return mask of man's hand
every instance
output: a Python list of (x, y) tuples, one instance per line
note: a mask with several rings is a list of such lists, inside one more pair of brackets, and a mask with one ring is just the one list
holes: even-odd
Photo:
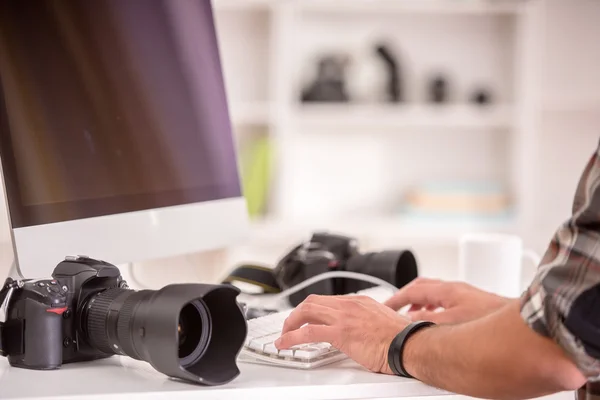
[(388, 350), (393, 338), (411, 322), (397, 313), (390, 308), (366, 296), (323, 296), (311, 295), (294, 310), (285, 321), (281, 336), (274, 344), (279, 349), (286, 349), (299, 344), (318, 342), (328, 342), (370, 371), (393, 374), (388, 365), (387, 356)]
[(453, 324), (473, 320), (494, 312), (511, 301), (510, 299), (498, 296), (481, 290), (462, 282), (446, 282), (438, 280), (423, 278), (418, 278), (401, 289), (392, 297), (384, 303), (394, 310), (398, 310), (406, 306), (411, 305), (407, 316), (412, 320), (426, 320), (438, 323), (449, 323)]

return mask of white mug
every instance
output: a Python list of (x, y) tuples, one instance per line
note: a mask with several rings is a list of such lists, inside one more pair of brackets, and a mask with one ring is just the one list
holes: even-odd
[(540, 257), (533, 251), (524, 249), (522, 240), (519, 236), (504, 234), (493, 234), (474, 233), (465, 235), (460, 239), (459, 258), (460, 278), (470, 284), (479, 288), (499, 295), (513, 298), (522, 295), (522, 262), (524, 258), (529, 260), (537, 266), (540, 262)]

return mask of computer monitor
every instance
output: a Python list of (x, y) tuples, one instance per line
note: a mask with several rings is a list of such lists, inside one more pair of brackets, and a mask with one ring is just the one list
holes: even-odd
[(66, 255), (85, 255), (117, 264), (192, 253), (226, 246), (244, 237), (248, 229), (246, 204), (242, 195), (212, 8), (209, 0), (172, 1), (73, 0), (69, 1), (0, 1), (0, 157), (15, 250), (21, 275), (29, 278), (46, 277)]

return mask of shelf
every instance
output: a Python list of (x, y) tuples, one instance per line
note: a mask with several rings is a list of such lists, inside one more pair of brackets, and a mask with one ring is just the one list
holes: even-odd
[(213, 5), (215, 10), (222, 11), (232, 11), (254, 9), (265, 9), (274, 3), (272, 0), (212, 0)]
[(270, 113), (271, 108), (269, 103), (255, 102), (257, 103), (233, 103), (230, 107), (230, 113), (233, 126), (247, 126), (252, 125), (257, 126), (262, 126), (270, 124), (271, 118), (270, 119), (271, 111)]
[(431, 106), (423, 105), (374, 105), (334, 105), (321, 104), (317, 105), (305, 105), (299, 106), (294, 114), (298, 123), (304, 126), (329, 127), (354, 127), (374, 129), (381, 128), (502, 128), (508, 128), (512, 126), (513, 122), (511, 107), (503, 106), (480, 107), (473, 105)]
[(309, 10), (346, 13), (344, 12), (371, 12), (375, 13), (400, 12), (407, 12), (457, 14), (514, 14), (520, 12), (524, 1), (498, 0), (493, 1), (483, 0), (301, 0), (297, 3), (304, 9)]
[(216, 9), (232, 10), (283, 5), (293, 5), (299, 10), (342, 13), (353, 12), (387, 13), (391, 12), (449, 14), (483, 14), (488, 15), (492, 14), (507, 15), (520, 13), (525, 2), (521, 0), (213, 0)]
[(446, 223), (430, 222), (418, 222), (405, 217), (381, 215), (377, 216), (362, 216), (327, 221), (323, 220), (307, 220), (289, 223), (282, 220), (266, 219), (253, 222), (250, 242), (262, 246), (286, 244), (290, 246), (301, 237), (308, 237), (312, 232), (326, 230), (332, 232), (354, 236), (376, 242), (381, 239), (400, 243), (420, 245), (451, 245), (458, 244), (458, 240), (463, 234), (473, 232), (501, 232), (508, 233), (517, 231), (517, 223), (513, 220), (450, 222)]

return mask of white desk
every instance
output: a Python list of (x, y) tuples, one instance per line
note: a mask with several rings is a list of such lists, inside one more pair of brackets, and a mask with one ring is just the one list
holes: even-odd
[(67, 365), (57, 371), (33, 371), (10, 367), (6, 359), (0, 359), (0, 399), (55, 400), (62, 399), (77, 400), (123, 400), (152, 399), (186, 400), (275, 399), (279, 400), (312, 399), (369, 399), (400, 398), (410, 400), (425, 396), (444, 396), (444, 400), (458, 397), (427, 386), (417, 381), (368, 372), (350, 360), (310, 371), (303, 371), (251, 364), (240, 364), (241, 374), (229, 384), (215, 387), (204, 387), (172, 380), (157, 372), (147, 364), (124, 357), (115, 357), (105, 360)]
[[(240, 363), (241, 374), (229, 384), (215, 387), (204, 387), (172, 380), (155, 370), (147, 363), (133, 360), (127, 357), (119, 357), (87, 363), (65, 365), (62, 369), (54, 371), (33, 371), (10, 367), (6, 359), (0, 356), (0, 400), (136, 400), (140, 399), (157, 400), (233, 400), (237, 399), (286, 400), (324, 399), (328, 400), (379, 399), (421, 400), (426, 397), (430, 400), (470, 400), (470, 398), (441, 391), (410, 379), (371, 373), (349, 360), (309, 371)], [(545, 400), (574, 400), (573, 393), (563, 393), (543, 398)]]

